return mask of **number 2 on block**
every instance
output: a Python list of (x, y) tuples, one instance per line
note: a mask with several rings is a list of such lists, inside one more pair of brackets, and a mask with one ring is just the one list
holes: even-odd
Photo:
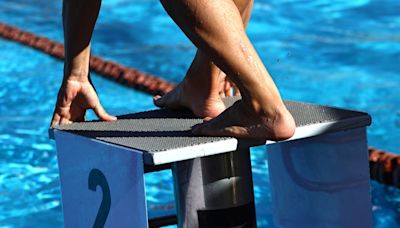
[(104, 225), (107, 219), (110, 209), (111, 203), (111, 198), (109, 186), (106, 178), (104, 174), (98, 169), (92, 169), (90, 172), (88, 182), (88, 188), (93, 191), (96, 191), (96, 187), (99, 186), (102, 190), (102, 199), (100, 207), (97, 214), (95, 222), (93, 226), (93, 228), (100, 228), (104, 227)]

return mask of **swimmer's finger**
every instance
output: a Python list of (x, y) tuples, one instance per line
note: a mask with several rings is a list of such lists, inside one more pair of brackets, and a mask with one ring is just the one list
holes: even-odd
[(59, 114), (55, 112), (54, 111), (53, 116), (50, 127), (52, 128), (57, 127), (55, 126), (59, 123), (60, 119), (61, 119)]
[(85, 115), (84, 113), (83, 115), (81, 115), (78, 117), (77, 117), (75, 121), (78, 122), (84, 122), (86, 120)]
[(61, 117), (60, 122), (61, 125), (65, 124), (69, 124), (73, 122), (68, 119), (64, 117)]
[(113, 121), (117, 120), (117, 117), (111, 115), (106, 112), (100, 103), (93, 109), (96, 114), (100, 120), (109, 121)]

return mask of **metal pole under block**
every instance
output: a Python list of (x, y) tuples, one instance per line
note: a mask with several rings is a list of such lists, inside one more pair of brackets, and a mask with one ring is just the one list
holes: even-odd
[(177, 162), (172, 167), (174, 179), (175, 197), (177, 206), (178, 226), (187, 228), (196, 227), (256, 227), (253, 187), (249, 149), (206, 157)]
[(297, 228), (306, 227), (361, 227), (365, 228), (372, 227), (372, 210), (369, 179), (368, 156), (365, 127), (346, 131), (321, 135), (304, 139), (274, 144), (267, 146), (272, 198), (275, 224), (279, 227)]

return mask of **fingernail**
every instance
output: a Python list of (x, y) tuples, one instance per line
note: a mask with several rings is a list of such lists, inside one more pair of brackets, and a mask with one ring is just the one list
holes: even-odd
[(116, 121), (118, 118), (114, 116), (111, 116), (111, 121)]

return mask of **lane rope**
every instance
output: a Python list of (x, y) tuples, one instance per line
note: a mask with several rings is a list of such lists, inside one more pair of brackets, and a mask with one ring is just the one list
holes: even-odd
[[(175, 84), (149, 74), (140, 71), (136, 69), (127, 67), (117, 63), (92, 55), (90, 59), (90, 70), (100, 75), (105, 78), (118, 82), (118, 83), (135, 89), (152, 95), (162, 95), (171, 90), (175, 87)], [(0, 22), (0, 37), (25, 45), (47, 54), (58, 59), (64, 59), (64, 45), (58, 42), (49, 39), (45, 37), (36, 35), (32, 33), (20, 29)]]
[(400, 189), (400, 155), (393, 153), (384, 151), (373, 147), (368, 147), (369, 157), (369, 161), (370, 173), (371, 179), (375, 180), (386, 185), (394, 186)]

